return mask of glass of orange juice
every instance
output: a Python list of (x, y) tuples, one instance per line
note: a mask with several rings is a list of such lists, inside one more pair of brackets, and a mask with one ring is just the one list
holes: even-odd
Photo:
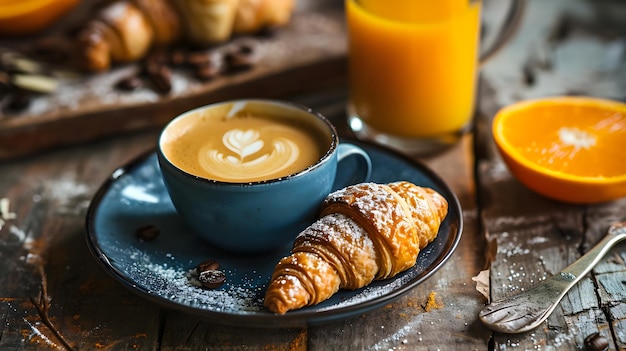
[[(470, 127), (475, 108), (477, 73), (482, 60), (480, 56), (481, 0), (370, 0), (345, 0), (349, 42), (349, 86), (348, 123), (358, 138), (370, 140), (413, 155), (422, 155), (436, 152), (455, 143)], [(509, 15), (500, 39), (494, 41), (494, 46), (500, 46), (505, 42), (504, 34), (510, 34), (522, 8), (520, 0), (513, 0), (511, 10), (515, 15)], [(495, 47), (484, 52), (495, 53)]]

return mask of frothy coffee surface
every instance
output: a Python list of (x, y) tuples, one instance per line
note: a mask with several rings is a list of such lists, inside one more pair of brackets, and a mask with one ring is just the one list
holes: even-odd
[(246, 182), (275, 179), (296, 173), (317, 162), (325, 151), (320, 137), (311, 126), (303, 125), (294, 120), (275, 118), (248, 113), (244, 113), (230, 118), (208, 114), (200, 114), (195, 118), (187, 118), (169, 127), (168, 132), (162, 140), (163, 152), (172, 163), (189, 173), (202, 177), (227, 182)]

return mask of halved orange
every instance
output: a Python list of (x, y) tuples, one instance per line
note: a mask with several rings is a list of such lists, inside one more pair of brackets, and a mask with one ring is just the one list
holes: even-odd
[(545, 196), (561, 201), (580, 204), (606, 202), (626, 196), (626, 104), (618, 101), (589, 97), (551, 97), (541, 99), (522, 101), (503, 108), (497, 112), (492, 125), (494, 141), (505, 163), (513, 175), (523, 184), (532, 190)]
[(45, 29), (63, 16), (78, 4), (79, 0), (0, 0), (0, 35), (9, 37), (14, 36), (21, 36), (35, 34)]

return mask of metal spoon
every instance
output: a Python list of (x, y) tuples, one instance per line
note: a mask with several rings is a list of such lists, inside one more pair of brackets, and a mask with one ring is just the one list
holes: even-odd
[(626, 222), (621, 222), (610, 227), (606, 236), (589, 251), (559, 273), (545, 280), (531, 289), (514, 296), (493, 302), (482, 309), (479, 314), (481, 321), (489, 328), (499, 332), (508, 333), (519, 333), (528, 331), (535, 328), (549, 316), (569, 290), (596, 265), (607, 252), (617, 243), (626, 239)]

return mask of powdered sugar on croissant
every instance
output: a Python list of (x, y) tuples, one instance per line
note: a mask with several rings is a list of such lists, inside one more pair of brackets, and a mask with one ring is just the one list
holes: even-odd
[(403, 181), (388, 184), (364, 183), (347, 187), (329, 195), (324, 202), (319, 219), (297, 236), (290, 256), (281, 259), (276, 266), (265, 296), (265, 307), (276, 313), (281, 313), (318, 303), (327, 299), (340, 289), (356, 289), (366, 286), (374, 280), (390, 278), (414, 265), (420, 250), (436, 237), (441, 223), (447, 214), (448, 203), (438, 192)]

